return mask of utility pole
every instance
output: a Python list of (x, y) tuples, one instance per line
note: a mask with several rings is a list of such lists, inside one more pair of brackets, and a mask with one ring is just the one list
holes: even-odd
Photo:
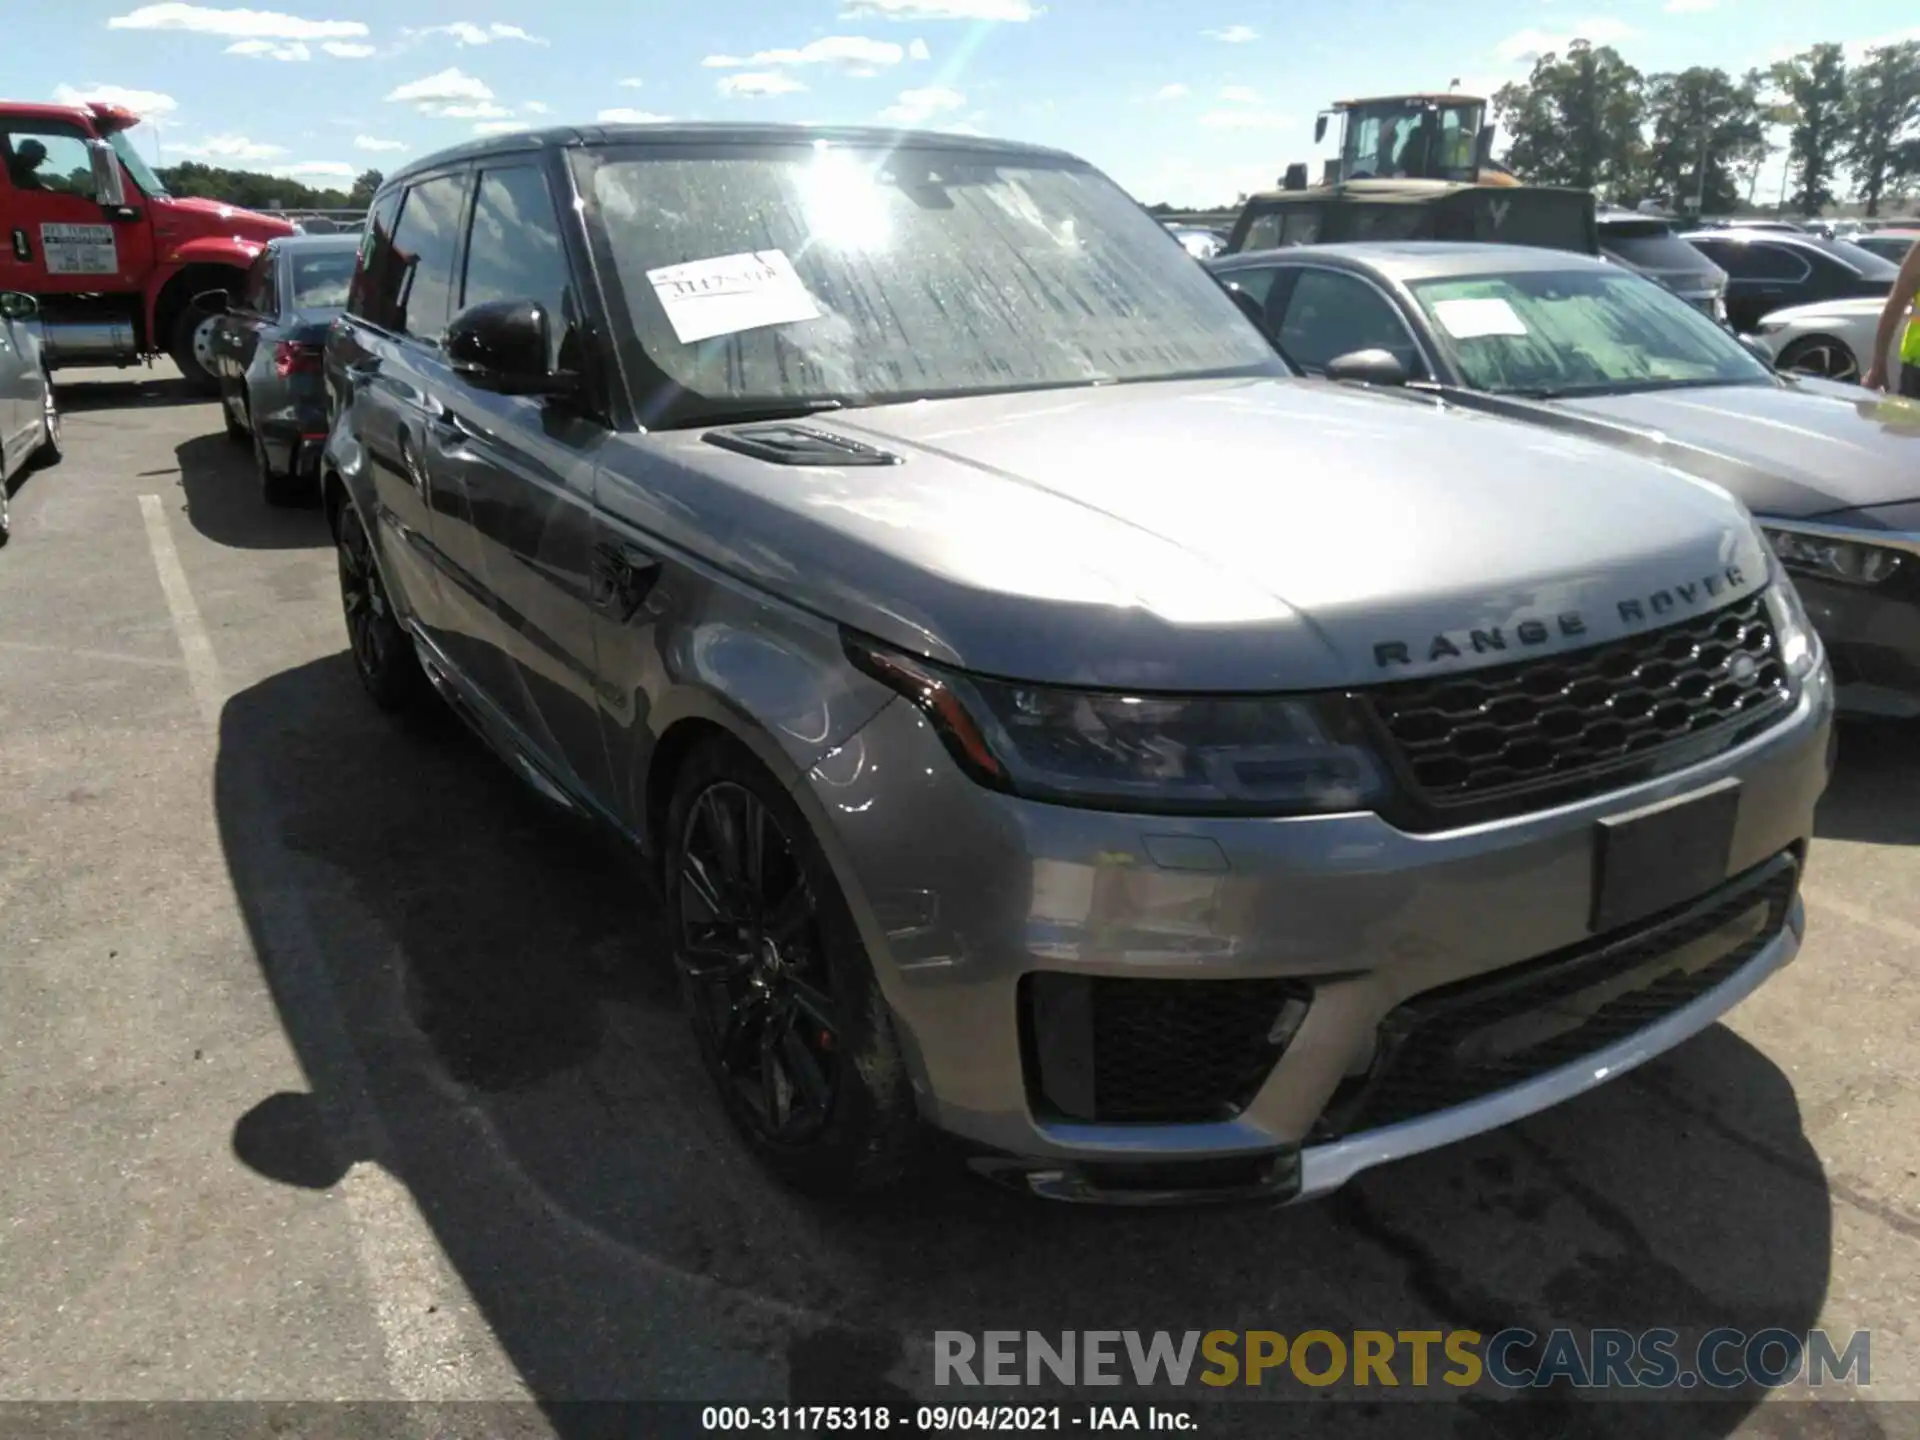
[(1694, 215), (1697, 220), (1704, 215), (1704, 198), (1706, 182), (1706, 169), (1710, 136), (1710, 129), (1704, 126), (1701, 131), (1700, 147), (1696, 178), (1696, 189), (1694, 201)]

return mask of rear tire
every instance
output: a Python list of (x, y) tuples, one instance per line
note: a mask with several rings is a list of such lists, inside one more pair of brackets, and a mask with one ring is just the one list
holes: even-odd
[(217, 313), (199, 310), (189, 303), (181, 311), (174, 323), (169, 346), (169, 354), (179, 368), (188, 387), (196, 393), (207, 396), (218, 395), (220, 388), (219, 378), (213, 369), (212, 332), (220, 318)]
[(367, 692), (381, 709), (396, 714), (421, 710), (432, 695), (432, 687), (421, 666), (412, 638), (395, 616), (373, 553), (372, 541), (350, 496), (342, 500), (336, 523), (336, 552), (344, 613), (355, 667)]
[(886, 1188), (907, 1174), (923, 1138), (917, 1108), (892, 1019), (841, 891), (800, 809), (773, 776), (737, 742), (714, 739), (690, 753), (678, 774), (666, 825), (664, 898), (674, 960), (706, 1069), (737, 1131), (752, 1151), (787, 1184), (809, 1193), (840, 1198)]

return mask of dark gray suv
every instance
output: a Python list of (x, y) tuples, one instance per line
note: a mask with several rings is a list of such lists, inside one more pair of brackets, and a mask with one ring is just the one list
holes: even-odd
[(439, 694), (541, 793), (627, 836), (661, 877), (675, 963), (709, 1071), (746, 1141), (788, 1180), (830, 1191), (876, 1185), (900, 1173), (927, 1123), (965, 1141), (977, 1168), (1050, 1197), (1127, 1202), (1326, 1193), (1358, 1171), (1528, 1115), (1600, 1083), (1702, 1029), (1796, 954), (1804, 921), (1796, 886), (1829, 763), (1831, 676), (1795, 594), (1749, 516), (1722, 490), (1573, 436), (1295, 375), (1222, 288), (1116, 185), (1067, 154), (964, 137), (775, 127), (604, 127), (481, 141), (410, 166), (379, 193), (325, 362), (335, 416), (321, 474), (353, 652), (367, 690), (387, 708)]

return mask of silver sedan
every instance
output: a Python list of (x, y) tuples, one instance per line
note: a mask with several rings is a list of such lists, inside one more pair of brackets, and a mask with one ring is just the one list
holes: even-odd
[(4, 545), (11, 535), (10, 496), (18, 477), (32, 464), (45, 464), (59, 457), (60, 422), (54, 391), (42, 353), (35, 298), (18, 292), (0, 292), (0, 545)]

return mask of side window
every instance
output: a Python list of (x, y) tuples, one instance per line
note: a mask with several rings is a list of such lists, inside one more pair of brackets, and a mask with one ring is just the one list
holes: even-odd
[(240, 304), (245, 308), (266, 316), (274, 316), (278, 310), (276, 281), (278, 254), (270, 248), (265, 250), (256, 258), (247, 275)]
[(1282, 223), (1279, 244), (1284, 245), (1303, 245), (1316, 243), (1320, 237), (1321, 225), (1321, 211), (1315, 206), (1298, 206), (1285, 213)]
[(60, 193), (94, 199), (96, 194), (91, 160), (83, 135), (77, 130), (46, 121), (10, 126), (3, 136), (6, 176), (16, 190)]
[(383, 327), (390, 325), (390, 303), (392, 288), (387, 278), (392, 268), (393, 229), (403, 192), (396, 189), (381, 197), (369, 214), (363, 234), (354, 276), (350, 286), (347, 307), (351, 314)]
[(1239, 249), (1244, 250), (1262, 250), (1276, 248), (1280, 245), (1281, 228), (1283, 216), (1280, 211), (1267, 211), (1254, 217)]
[(1789, 247), (1765, 243), (1757, 243), (1750, 246), (1749, 269), (1747, 273), (1754, 278), (1795, 282), (1807, 279), (1811, 273), (1811, 266)]
[(1318, 370), (1337, 357), (1368, 348), (1385, 349), (1397, 356), (1415, 379), (1426, 372), (1409, 331), (1390, 302), (1371, 285), (1354, 276), (1332, 270), (1302, 269), (1286, 306), (1277, 332), (1279, 346), (1286, 356), (1308, 370)]
[(485, 301), (530, 299), (539, 303), (547, 313), (551, 330), (549, 366), (555, 369), (579, 368), (567, 353), (575, 311), (570, 301), (569, 273), (556, 207), (541, 169), (523, 166), (483, 172), (477, 191), (470, 230), (460, 310)]
[(1279, 272), (1277, 267), (1236, 269), (1219, 277), (1225, 282), (1249, 295), (1264, 307)]
[(466, 186), (464, 173), (428, 180), (409, 189), (394, 230), (388, 274), (383, 278), (390, 286), (390, 328), (427, 342), (437, 342), (450, 316), (459, 223)]

